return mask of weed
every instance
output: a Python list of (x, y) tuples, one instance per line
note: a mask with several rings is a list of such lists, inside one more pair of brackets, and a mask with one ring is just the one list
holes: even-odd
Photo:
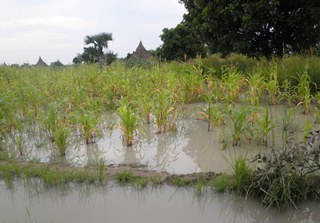
[(132, 183), (135, 179), (136, 178), (133, 174), (132, 172), (125, 171), (121, 171), (116, 174), (115, 179), (118, 183), (123, 184)]
[(213, 180), (212, 184), (216, 191), (221, 192), (226, 191), (229, 187), (229, 189), (232, 188), (230, 181), (227, 175), (226, 174), (222, 174), (220, 175), (213, 179)]
[(192, 183), (191, 181), (179, 176), (173, 176), (172, 178), (171, 176), (170, 183), (173, 185), (180, 187), (187, 186), (191, 184)]
[(243, 157), (238, 157), (235, 161), (233, 168), (235, 180), (235, 188), (237, 192), (241, 193), (245, 192), (244, 193), (248, 194), (253, 180), (253, 176), (252, 172), (249, 167), (245, 158)]

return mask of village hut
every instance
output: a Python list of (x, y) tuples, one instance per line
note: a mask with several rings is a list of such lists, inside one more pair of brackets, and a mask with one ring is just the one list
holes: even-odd
[(137, 59), (147, 59), (151, 58), (151, 54), (146, 50), (142, 43), (142, 42), (141, 40), (137, 48), (136, 47), (136, 51), (133, 52), (132, 57), (132, 58)]
[(39, 57), (38, 61), (35, 66), (39, 67), (43, 67), (48, 66), (42, 59), (39, 55)]

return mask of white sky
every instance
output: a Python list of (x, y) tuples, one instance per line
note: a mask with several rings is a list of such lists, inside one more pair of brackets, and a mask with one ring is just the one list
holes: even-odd
[(35, 64), (40, 56), (48, 64), (59, 59), (63, 64), (70, 64), (77, 53), (82, 53), (84, 45), (83, 41), (85, 36), (105, 32), (112, 33), (114, 41), (109, 43), (109, 49), (118, 54), (119, 57), (124, 57), (135, 50), (141, 39), (146, 49), (155, 49), (162, 44), (160, 37), (163, 28), (170, 28), (174, 27), (181, 22), (185, 9), (183, 5), (179, 4), (178, 0), (0, 0), (0, 64), (4, 63), (11, 64), (16, 63), (20, 64), (25, 63)]

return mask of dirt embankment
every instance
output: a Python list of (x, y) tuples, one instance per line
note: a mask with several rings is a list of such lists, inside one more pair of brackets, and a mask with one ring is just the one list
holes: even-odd
[[(166, 172), (160, 172), (152, 170), (148, 170), (146, 166), (133, 164), (125, 164), (100, 166), (77, 167), (64, 162), (50, 163), (31, 162), (21, 161), (0, 161), (0, 176), (4, 174), (5, 171), (8, 171), (13, 174), (24, 172), (24, 170), (28, 170), (28, 172), (38, 173), (42, 171), (50, 171), (62, 173), (73, 173), (88, 172), (89, 176), (96, 174), (100, 171), (105, 178), (109, 180), (113, 180), (120, 174), (124, 172), (131, 173), (133, 176), (149, 180), (153, 178), (153, 179), (157, 179), (158, 183), (162, 183), (173, 184), (173, 180), (179, 178), (179, 180), (184, 182), (188, 184), (201, 180), (205, 181), (209, 181), (217, 175), (212, 172), (202, 173), (198, 173), (186, 174), (180, 175), (170, 174)], [(33, 174), (33, 176), (37, 176), (37, 174)]]

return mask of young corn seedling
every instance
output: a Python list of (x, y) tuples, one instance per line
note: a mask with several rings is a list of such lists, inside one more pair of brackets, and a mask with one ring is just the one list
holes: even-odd
[(228, 73), (224, 74), (222, 77), (221, 83), (222, 87), (224, 90), (224, 95), (223, 97), (226, 102), (229, 103), (237, 102), (239, 98), (239, 96), (242, 90), (244, 82), (244, 77), (240, 74), (234, 69), (229, 69)]
[(200, 116), (201, 121), (203, 119), (207, 121), (208, 123), (208, 132), (210, 132), (213, 126), (219, 126), (223, 124), (224, 124), (224, 117), (221, 106), (217, 105), (219, 104), (213, 105), (212, 103), (214, 96), (212, 93), (207, 93), (204, 95), (204, 99), (207, 105), (204, 107), (203, 107), (201, 112), (199, 113), (201, 117)]
[(167, 91), (160, 91), (162, 92), (157, 92), (156, 96), (154, 98), (154, 114), (156, 119), (156, 123), (158, 127), (158, 133), (162, 133), (166, 132), (170, 130), (176, 130), (176, 125), (175, 123), (177, 115), (175, 105), (175, 101), (172, 95)]
[(119, 108), (118, 109), (118, 114), (120, 118), (120, 128), (125, 139), (126, 145), (128, 146), (132, 146), (133, 144), (133, 140), (135, 132), (137, 128), (137, 117), (133, 111), (127, 103), (123, 102)]
[(247, 103), (248, 103), (253, 106), (259, 105), (260, 104), (260, 100), (265, 84), (264, 77), (260, 74), (262, 73), (256, 73), (249, 75), (247, 79), (246, 80), (248, 86), (247, 93)]
[(229, 111), (229, 115), (232, 122), (233, 130), (231, 137), (232, 137), (232, 141), (234, 146), (237, 145), (239, 145), (245, 136), (247, 129), (247, 116), (248, 112), (249, 112), (247, 108), (244, 107), (239, 110), (232, 109)]
[(260, 136), (261, 136), (261, 140), (263, 144), (263, 145), (267, 146), (268, 142), (267, 140), (269, 135), (271, 131), (274, 127), (273, 122), (272, 124), (272, 119), (270, 119), (269, 114), (268, 108), (266, 108), (264, 114), (264, 116), (258, 122), (257, 131)]
[(279, 100), (278, 97), (280, 94), (280, 89), (277, 77), (277, 67), (275, 67), (273, 71), (270, 73), (270, 77), (268, 81), (266, 81), (265, 86), (269, 96), (270, 100), (269, 104), (274, 105), (278, 104)]
[(298, 106), (303, 105), (304, 110), (304, 114), (309, 114), (311, 111), (311, 105), (312, 97), (310, 88), (310, 84), (311, 80), (309, 75), (308, 74), (306, 70), (302, 75), (299, 75), (297, 79), (298, 80), (298, 84), (296, 87), (297, 97), (299, 104), (298, 102)]
[(48, 114), (46, 115), (44, 114), (41, 119), (41, 121), (46, 130), (47, 130), (52, 141), (54, 141), (54, 133), (56, 129), (58, 121), (58, 117), (59, 119), (57, 107), (53, 105), (50, 105), (48, 109)]
[(68, 129), (68, 128), (64, 127), (66, 126), (60, 125), (62, 126), (57, 127), (54, 133), (54, 143), (59, 152), (59, 153), (63, 158), (66, 154), (66, 152), (68, 145), (68, 140), (67, 140), (70, 133)]
[(85, 143), (88, 144), (95, 142), (93, 140), (94, 135), (96, 132), (97, 131), (98, 119), (93, 113), (94, 112), (87, 112), (80, 115), (80, 122), (82, 131), (85, 139)]
[(288, 79), (285, 79), (282, 84), (281, 89), (282, 87), (282, 91), (280, 95), (280, 101), (286, 101), (289, 107), (291, 107), (296, 96), (296, 93), (294, 87), (293, 87)]

